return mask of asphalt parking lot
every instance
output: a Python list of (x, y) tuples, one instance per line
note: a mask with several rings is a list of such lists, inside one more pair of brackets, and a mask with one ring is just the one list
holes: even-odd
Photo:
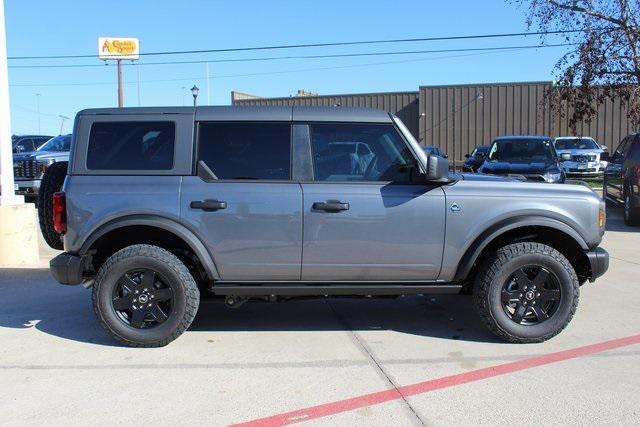
[(519, 345), (501, 343), (485, 330), (474, 313), (470, 296), (407, 297), (394, 300), (364, 300), (348, 299), (310, 300), (276, 304), (248, 303), (238, 310), (229, 309), (217, 301), (204, 301), (191, 329), (168, 347), (156, 349), (133, 349), (121, 347), (107, 337), (94, 320), (89, 291), (79, 287), (57, 286), (46, 268), (0, 269), (0, 424), (173, 424), (224, 425), (245, 422), (258, 426), (291, 423), (358, 425), (427, 425), (516, 423), (522, 425), (610, 424), (637, 425), (640, 420), (640, 335), (640, 310), (637, 303), (640, 290), (640, 228), (624, 227), (619, 211), (611, 211), (603, 245), (611, 254), (610, 270), (603, 278), (582, 288), (579, 310), (569, 327), (557, 337), (543, 344)]

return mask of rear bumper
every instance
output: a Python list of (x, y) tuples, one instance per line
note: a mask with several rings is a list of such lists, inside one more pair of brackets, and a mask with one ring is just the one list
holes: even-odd
[(71, 254), (65, 252), (57, 256), (50, 261), (50, 271), (53, 276), (60, 284), (69, 285), (77, 285), (82, 283), (85, 261), (85, 257)]
[(41, 182), (41, 179), (35, 179), (27, 180), (15, 179), (14, 182), (17, 187), (16, 194), (23, 195), (38, 194)]
[(598, 247), (594, 249), (586, 252), (590, 265), (591, 271), (591, 275), (589, 278), (589, 282), (594, 282), (597, 278), (601, 276), (608, 270), (609, 264), (609, 254), (605, 249)]

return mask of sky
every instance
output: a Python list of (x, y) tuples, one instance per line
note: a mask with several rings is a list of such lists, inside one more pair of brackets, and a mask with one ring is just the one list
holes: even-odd
[[(268, 1), (184, 0), (180, 2), (165, 0), (5, 0), (8, 56), (97, 54), (97, 39), (101, 36), (138, 37), (142, 52), (174, 51), (294, 44), (526, 32), (526, 10), (514, 2), (501, 0), (451, 1), (272, 0)], [(144, 63), (174, 61), (212, 61), (280, 56), (386, 52), (414, 50), (460, 49), (541, 44), (539, 35), (513, 38), (422, 42), (280, 50), (141, 57), (137, 64), (124, 66), (125, 106), (191, 105), (192, 99), (189, 90), (194, 84), (201, 88), (198, 104), (229, 105), (232, 90), (268, 97), (287, 97), (302, 89), (320, 94), (357, 93), (416, 90), (422, 85), (552, 80), (554, 64), (568, 48), (564, 47), (498, 52), (436, 53), (320, 59), (293, 59), (266, 61), (209, 63), (209, 80), (205, 64), (144, 65)], [(61, 125), (60, 114), (72, 118), (83, 108), (117, 106), (117, 70), (114, 64), (81, 68), (51, 68), (50, 65), (103, 64), (98, 58), (9, 60), (12, 133), (59, 134)], [(68, 133), (72, 128), (72, 120), (67, 120), (61, 132)], [(14, 68), (25, 65), (47, 65), (43, 68)], [(548, 38), (546, 44), (560, 43), (558, 39)]]

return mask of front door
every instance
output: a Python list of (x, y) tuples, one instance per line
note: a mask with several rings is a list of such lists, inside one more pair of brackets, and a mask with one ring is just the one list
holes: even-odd
[(302, 234), (302, 191), (299, 183), (291, 181), (291, 123), (239, 123), (210, 122), (198, 124), (198, 160), (199, 176), (184, 176), (181, 197), (181, 219), (200, 236), (212, 255), (223, 281), (296, 280), (300, 279)]
[(427, 281), (436, 279), (441, 268), (445, 225), (445, 196), (442, 189), (435, 185), (411, 184), (412, 169), (417, 167), (415, 156), (392, 124), (328, 124), (309, 124), (314, 168), (314, 181), (302, 183), (304, 203), (304, 228), (302, 270), (302, 281)]
[(622, 201), (622, 168), (626, 149), (629, 145), (630, 138), (628, 136), (620, 143), (611, 157), (605, 171), (605, 176), (607, 195), (615, 200)]

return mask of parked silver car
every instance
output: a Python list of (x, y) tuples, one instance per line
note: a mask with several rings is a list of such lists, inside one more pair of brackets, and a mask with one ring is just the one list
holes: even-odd
[(607, 163), (601, 160), (601, 154), (605, 151), (606, 147), (598, 145), (594, 139), (590, 137), (559, 137), (554, 139), (554, 145), (559, 155), (562, 159), (564, 154), (568, 154), (571, 158), (562, 161), (562, 167), (567, 176), (600, 176), (604, 173)]
[(55, 162), (64, 161), (68, 161), (71, 142), (71, 134), (66, 135), (62, 135), (52, 138), (36, 149), (36, 151), (14, 154), (13, 159), (15, 186), (16, 193), (26, 196), (24, 198), (35, 200), (39, 190), (42, 176), (49, 166)]

